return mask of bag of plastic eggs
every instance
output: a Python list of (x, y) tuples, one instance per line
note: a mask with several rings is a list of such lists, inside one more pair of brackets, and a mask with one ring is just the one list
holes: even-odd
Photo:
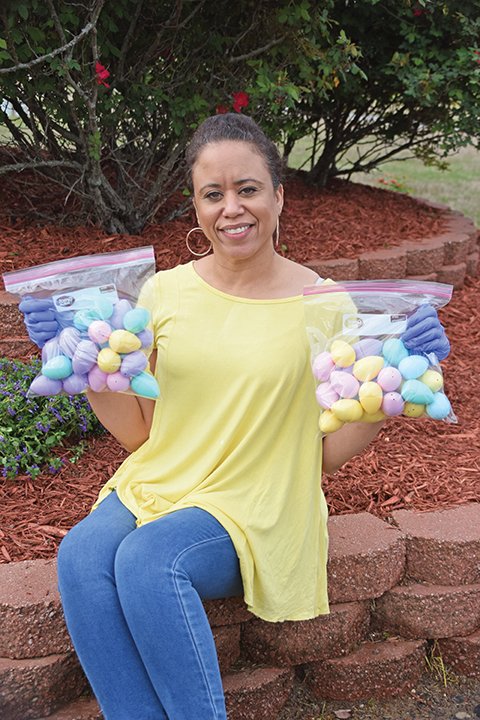
[(57, 332), (42, 346), (42, 370), (31, 383), (27, 396), (77, 395), (89, 389), (98, 392), (108, 391), (132, 394), (153, 399), (158, 398), (160, 393), (157, 381), (149, 368), (148, 358), (153, 344), (150, 311), (137, 302), (145, 281), (155, 273), (154, 247), (148, 246), (124, 251), (74, 257), (3, 274), (6, 291), (31, 299), (33, 308), (38, 307), (56, 321)]
[(334, 432), (349, 422), (375, 422), (391, 417), (401, 416), (413, 418), (426, 417), (453, 423), (457, 422), (444, 388), (444, 377), (435, 353), (407, 349), (402, 340), (409, 318), (423, 305), (427, 304), (437, 309), (447, 304), (452, 296), (453, 286), (434, 282), (387, 279), (383, 280), (348, 281), (336, 283), (331, 281), (305, 287), (304, 292), (306, 326), (311, 350), (311, 365), (316, 384), (316, 396), (320, 409), (319, 427), (323, 434)]

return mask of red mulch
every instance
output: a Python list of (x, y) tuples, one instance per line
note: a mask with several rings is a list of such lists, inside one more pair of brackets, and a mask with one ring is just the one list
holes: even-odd
[[(391, 420), (361, 457), (351, 461), (338, 473), (323, 480), (331, 514), (367, 511), (386, 518), (396, 509), (409, 508), (424, 511), (480, 500), (480, 422), (478, 414), (478, 348), (480, 344), (480, 278), (467, 279), (465, 288), (454, 293), (453, 301), (440, 312), (454, 347), (444, 366), (447, 392), (458, 418), (458, 426), (430, 420)], [(287, 201), (283, 218), (281, 242), (287, 246), (285, 253), (299, 262), (338, 256), (355, 257), (360, 251), (393, 245), (405, 239), (412, 239), (436, 233), (442, 226), (442, 218), (438, 211), (422, 206), (405, 196), (374, 188), (339, 181), (323, 192), (305, 186), (297, 177), (286, 183)], [(73, 464), (66, 464), (56, 476), (44, 472), (33, 481), (25, 476), (0, 481), (0, 562), (53, 557), (60, 540), (71, 526), (87, 514), (100, 488), (127, 455), (115, 440), (108, 435), (91, 439), (87, 452)], [(192, 226), (191, 215), (150, 227), (140, 236), (108, 236), (94, 227), (78, 226), (32, 225), (27, 218), (20, 218), (18, 189), (10, 184), (0, 216), (0, 272), (74, 255), (153, 244), (159, 270), (191, 259), (183, 245), (186, 230)], [(37, 188), (33, 196), (37, 208), (47, 196)]]

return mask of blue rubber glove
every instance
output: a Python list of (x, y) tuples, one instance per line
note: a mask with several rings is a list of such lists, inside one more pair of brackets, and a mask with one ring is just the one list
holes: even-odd
[(52, 338), (59, 332), (60, 328), (52, 299), (50, 298), (40, 299), (29, 296), (24, 296), (19, 304), (19, 309), (24, 315), (24, 320), (30, 339), (41, 349), (46, 342)]
[(434, 307), (427, 304), (421, 306), (407, 319), (407, 328), (401, 338), (406, 348), (411, 351), (422, 353), (435, 353), (439, 361), (444, 360), (448, 355), (450, 351), (450, 344)]

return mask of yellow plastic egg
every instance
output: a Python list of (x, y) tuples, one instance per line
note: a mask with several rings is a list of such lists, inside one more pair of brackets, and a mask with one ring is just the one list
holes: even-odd
[(376, 413), (381, 407), (383, 396), (382, 388), (375, 382), (370, 381), (361, 384), (360, 386), (358, 395), (360, 404), (366, 413), (371, 414)]
[(402, 414), (408, 417), (416, 418), (424, 415), (425, 409), (425, 404), (419, 404), (411, 402), (405, 402)]
[(438, 392), (443, 386), (443, 376), (439, 372), (429, 369), (418, 379), (422, 382), (434, 392)]
[(356, 355), (355, 354), (355, 349), (346, 342), (341, 340), (337, 340), (332, 343), (330, 350), (330, 353), (333, 360), (338, 367), (348, 367), (354, 363)]
[(371, 423), (379, 422), (385, 419), (386, 417), (385, 413), (381, 410), (376, 411), (378, 412), (372, 413), (364, 413), (361, 419), (363, 423), (364, 422)]
[(353, 369), (353, 375), (361, 382), (368, 382), (374, 379), (378, 374), (384, 365), (384, 358), (381, 356), (367, 356), (355, 362)]
[(331, 410), (325, 410), (321, 415), (319, 421), (319, 427), (322, 433), (329, 433), (334, 432), (338, 430), (342, 427), (344, 423), (335, 416)]
[(120, 355), (116, 352), (109, 348), (104, 348), (100, 350), (97, 358), (97, 362), (99, 369), (108, 374), (116, 372), (120, 367), (121, 363), (121, 359)]
[(361, 420), (363, 413), (363, 409), (359, 401), (352, 399), (340, 399), (332, 404), (331, 410), (340, 421), (347, 422), (355, 422)]
[(109, 338), (109, 345), (112, 350), (118, 353), (122, 353), (124, 354), (135, 351), (140, 349), (142, 345), (140, 338), (133, 333), (126, 330), (116, 329), (111, 334)]

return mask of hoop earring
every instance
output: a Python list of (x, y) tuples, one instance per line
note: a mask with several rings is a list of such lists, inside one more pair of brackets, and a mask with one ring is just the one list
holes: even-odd
[(208, 247), (206, 251), (200, 253), (193, 250), (191, 248), (189, 244), (189, 238), (191, 234), (192, 233), (199, 230), (203, 232), (202, 228), (200, 227), (194, 227), (187, 233), (185, 241), (186, 243), (187, 248), (191, 254), (197, 257), (201, 257), (206, 255), (211, 251), (212, 247), (212, 243), (210, 241), (210, 246)]
[(279, 243), (279, 217), (277, 217), (276, 227), (275, 232), (275, 239), (274, 243), (276, 248), (278, 247)]

